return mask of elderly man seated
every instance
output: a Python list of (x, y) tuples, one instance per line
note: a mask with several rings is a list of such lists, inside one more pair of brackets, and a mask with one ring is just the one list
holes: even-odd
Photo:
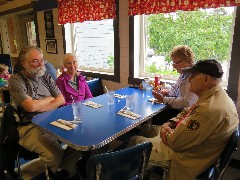
[(186, 108), (174, 118), (170, 119), (167, 123), (163, 124), (160, 128), (159, 134), (153, 138), (146, 138), (139, 136), (132, 137), (129, 142), (129, 145), (137, 144), (146, 141), (151, 141), (153, 146), (149, 162), (163, 167), (168, 168), (167, 179), (193, 179), (200, 174), (212, 164), (216, 163), (228, 140), (238, 125), (239, 121), (235, 105), (231, 99), (220, 85), (220, 83), (223, 72), (221, 65), (214, 59), (205, 60), (199, 61), (193, 66), (182, 70), (191, 74), (189, 79), (190, 85), (190, 91), (196, 94), (199, 98), (197, 102), (193, 106)]
[(64, 97), (51, 76), (47, 73), (45, 73), (46, 69), (44, 63), (42, 50), (34, 46), (30, 46), (22, 49), (19, 56), (19, 60), (23, 67), (23, 70), (16, 74), (12, 75), (9, 81), (10, 91), (11, 96), (15, 104), (18, 108), (20, 121), (19, 122), (18, 132), (20, 137), (19, 144), (23, 147), (30, 151), (37, 153), (42, 161), (46, 164), (49, 170), (50, 178), (56, 180), (67, 179), (75, 174), (75, 165), (81, 156), (81, 152), (68, 147), (65, 150), (54, 136), (45, 132), (38, 127), (34, 126), (31, 122), (32, 117), (37, 114), (43, 112), (52, 110), (57, 108), (65, 103)]

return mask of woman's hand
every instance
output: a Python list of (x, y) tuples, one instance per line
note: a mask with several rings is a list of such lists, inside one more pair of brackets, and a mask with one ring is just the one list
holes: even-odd
[(158, 92), (153, 90), (152, 93), (155, 99), (156, 98), (159, 102), (163, 102), (163, 95), (159, 93)]
[(169, 90), (167, 89), (163, 89), (159, 92), (164, 96), (168, 96), (169, 94)]

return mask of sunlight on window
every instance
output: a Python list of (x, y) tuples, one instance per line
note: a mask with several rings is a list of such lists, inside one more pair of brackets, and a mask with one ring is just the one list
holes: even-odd
[(79, 64), (81, 69), (92, 70), (102, 71), (107, 72), (113, 72), (114, 66), (114, 34), (113, 21), (111, 18), (110, 20), (94, 21), (88, 21), (81, 23), (74, 23), (75, 41), (75, 52), (78, 58)]

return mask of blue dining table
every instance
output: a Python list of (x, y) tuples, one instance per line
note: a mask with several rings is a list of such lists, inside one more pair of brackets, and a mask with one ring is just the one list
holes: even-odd
[(36, 115), (32, 120), (33, 124), (41, 128), (47, 133), (52, 135), (62, 142), (68, 145), (77, 150), (81, 150), (86, 151), (97, 149), (105, 145), (151, 118), (151, 117), (168, 107), (168, 105), (161, 103), (155, 103), (148, 101), (151, 97), (146, 97), (146, 91), (143, 91), (137, 88), (126, 87), (118, 90), (115, 90), (115, 94), (125, 95), (132, 94), (134, 95), (134, 105), (132, 111), (142, 116), (135, 120), (122, 116), (117, 114), (121, 109), (125, 107), (126, 103), (126, 98), (114, 98), (114, 104), (108, 106), (108, 101), (107, 94), (105, 94), (86, 100), (83, 102), (91, 101), (103, 105), (102, 107), (96, 109), (82, 104), (80, 109), (81, 119), (82, 123), (77, 123), (77, 127), (71, 130), (67, 130), (51, 125), (50, 123), (59, 119), (62, 119), (68, 121), (73, 121), (73, 113), (72, 106), (70, 105)]

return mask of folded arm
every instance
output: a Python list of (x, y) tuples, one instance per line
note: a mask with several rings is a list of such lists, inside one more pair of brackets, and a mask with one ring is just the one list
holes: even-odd
[(64, 104), (65, 102), (64, 98), (62, 94), (61, 94), (55, 97), (47, 97), (37, 100), (33, 100), (30, 96), (29, 98), (24, 100), (21, 104), (21, 105), (26, 111), (31, 112), (43, 112), (55, 109)]

